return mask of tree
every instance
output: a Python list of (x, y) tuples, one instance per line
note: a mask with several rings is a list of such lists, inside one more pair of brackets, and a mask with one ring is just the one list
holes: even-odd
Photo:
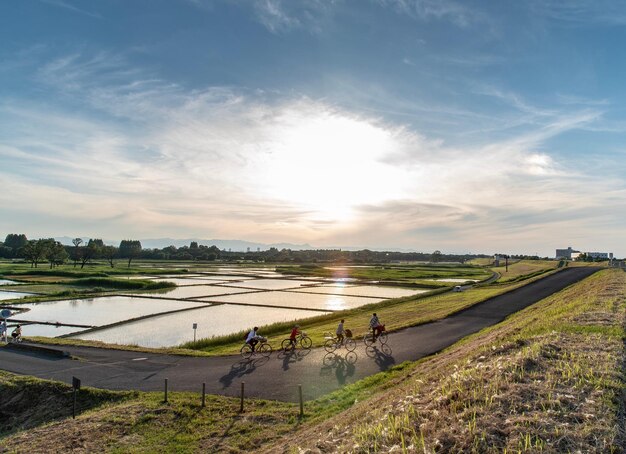
[(431, 255), (431, 261), (435, 263), (436, 263), (440, 261), (442, 257), (442, 253), (438, 250), (435, 250)]
[(28, 241), (26, 245), (21, 249), (21, 254), (31, 263), (31, 267), (37, 268), (38, 263), (44, 259), (47, 255), (47, 249), (49, 244), (48, 240), (38, 239), (40, 240), (32, 240)]
[(98, 255), (100, 251), (99, 243), (96, 241), (89, 240), (87, 246), (83, 247), (81, 251), (81, 269), (83, 269), (86, 263), (90, 260)]
[(4, 244), (5, 247), (11, 248), (11, 253), (14, 258), (19, 255), (21, 249), (29, 242), (25, 234), (8, 234), (5, 239)]
[(128, 258), (128, 268), (130, 268), (131, 263), (133, 259), (139, 257), (141, 253), (142, 249), (141, 242), (137, 240), (122, 240), (119, 247), (119, 253), (120, 257), (124, 258)]
[(74, 268), (76, 267), (77, 263), (80, 259), (80, 252), (81, 252), (79, 248), (83, 241), (81, 238), (75, 238), (71, 241), (74, 246), (73, 256), (74, 264)]
[(65, 248), (60, 242), (50, 239), (45, 241), (47, 242), (46, 246), (46, 250), (47, 258), (50, 263), (50, 268), (61, 265), (67, 260), (68, 256), (67, 252)]
[(118, 253), (118, 249), (114, 246), (107, 246), (109, 245), (102, 247), (101, 252), (103, 256), (108, 262), (110, 264), (111, 268), (114, 268), (114, 259), (117, 255)]

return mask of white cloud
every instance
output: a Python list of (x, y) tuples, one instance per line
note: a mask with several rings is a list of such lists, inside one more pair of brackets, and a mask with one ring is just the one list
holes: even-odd
[[(325, 245), (359, 245), (373, 247), (412, 247), (423, 249), (486, 251), (526, 237), (538, 244), (559, 240), (566, 225), (588, 232), (601, 218), (606, 225), (616, 225), (615, 213), (623, 208), (624, 180), (599, 179), (548, 152), (545, 143), (556, 135), (592, 124), (602, 112), (585, 108), (578, 110), (536, 107), (516, 95), (493, 90), (489, 93), (525, 117), (526, 130), (483, 145), (452, 146), (403, 125), (392, 124), (376, 116), (358, 114), (327, 102), (303, 97), (281, 97), (269, 100), (260, 95), (229, 87), (213, 87), (200, 91), (167, 84), (142, 71), (129, 68), (122, 57), (100, 54), (87, 58), (77, 54), (47, 64), (38, 75), (49, 90), (82, 102), (80, 111), (70, 111), (12, 100), (0, 104), (0, 120), (13, 134), (5, 135), (0, 148), (2, 186), (8, 188), (0, 198), (3, 207), (18, 198), (24, 203), (10, 209), (21, 216), (42, 219), (39, 235), (72, 234), (72, 230), (102, 229), (95, 234), (109, 238), (152, 235), (245, 238), (260, 241), (289, 241)], [(66, 231), (48, 232), (48, 226), (61, 225), (61, 217), (68, 219)], [(605, 206), (600, 218), (588, 214)]]

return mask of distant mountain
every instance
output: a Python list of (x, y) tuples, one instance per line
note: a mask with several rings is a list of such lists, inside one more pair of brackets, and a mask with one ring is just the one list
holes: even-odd
[(163, 248), (172, 245), (177, 247), (188, 246), (194, 241), (201, 245), (211, 246), (214, 245), (221, 249), (236, 251), (247, 251), (247, 247), (252, 251), (256, 251), (258, 247), (261, 250), (266, 250), (272, 247), (279, 249), (286, 249), (299, 250), (314, 249), (311, 245), (307, 244), (277, 243), (268, 244), (264, 243), (253, 242), (242, 240), (227, 240), (213, 239), (209, 240), (203, 239), (181, 239), (160, 238), (156, 239), (141, 239), (142, 248)]
[[(143, 248), (148, 249), (158, 248), (159, 249), (172, 245), (176, 247), (189, 246), (191, 242), (196, 242), (200, 245), (212, 246), (214, 245), (221, 249), (230, 250), (234, 252), (245, 252), (249, 247), (251, 251), (262, 250), (267, 250), (273, 247), (279, 249), (288, 249), (297, 250), (316, 249), (308, 244), (276, 243), (269, 244), (239, 240), (227, 240), (213, 239), (209, 240), (201, 239), (184, 239), (158, 238), (156, 239), (140, 239)], [(72, 245), (73, 237), (56, 237), (55, 240), (60, 242), (65, 245)], [(119, 246), (120, 240), (112, 240), (102, 239), (105, 244)], [(89, 241), (89, 237), (81, 238), (85, 244)]]

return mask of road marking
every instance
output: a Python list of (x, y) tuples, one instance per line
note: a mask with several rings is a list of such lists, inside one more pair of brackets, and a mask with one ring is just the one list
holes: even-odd
[(131, 360), (133, 361), (141, 361), (149, 359), (146, 357), (142, 357), (140, 358), (135, 358)]

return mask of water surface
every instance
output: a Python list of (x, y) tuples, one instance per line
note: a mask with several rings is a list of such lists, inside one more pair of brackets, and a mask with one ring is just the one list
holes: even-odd
[(262, 307), (257, 308), (228, 305), (219, 305), (173, 314), (158, 316), (114, 327), (98, 330), (83, 334), (77, 334), (71, 337), (75, 338), (121, 344), (134, 344), (147, 347), (162, 347), (173, 346), (193, 340), (193, 323), (198, 323), (197, 334), (198, 339), (227, 334), (250, 329), (254, 326), (260, 326), (280, 322), (323, 315), (323, 313), (314, 311), (266, 308)]
[(281, 306), (290, 308), (309, 309), (317, 309), (333, 311), (353, 308), (368, 304), (376, 303), (382, 299), (335, 295), (329, 295), (289, 292), (285, 291), (266, 292), (253, 293), (206, 298), (202, 298), (202, 301), (215, 301), (231, 303), (243, 303), (255, 305)]
[(203, 306), (199, 303), (186, 301), (166, 300), (124, 296), (106, 296), (97, 298), (54, 301), (23, 305), (31, 310), (18, 316), (20, 320), (58, 323), (76, 325), (99, 326), (114, 323), (133, 318), (180, 309)]

